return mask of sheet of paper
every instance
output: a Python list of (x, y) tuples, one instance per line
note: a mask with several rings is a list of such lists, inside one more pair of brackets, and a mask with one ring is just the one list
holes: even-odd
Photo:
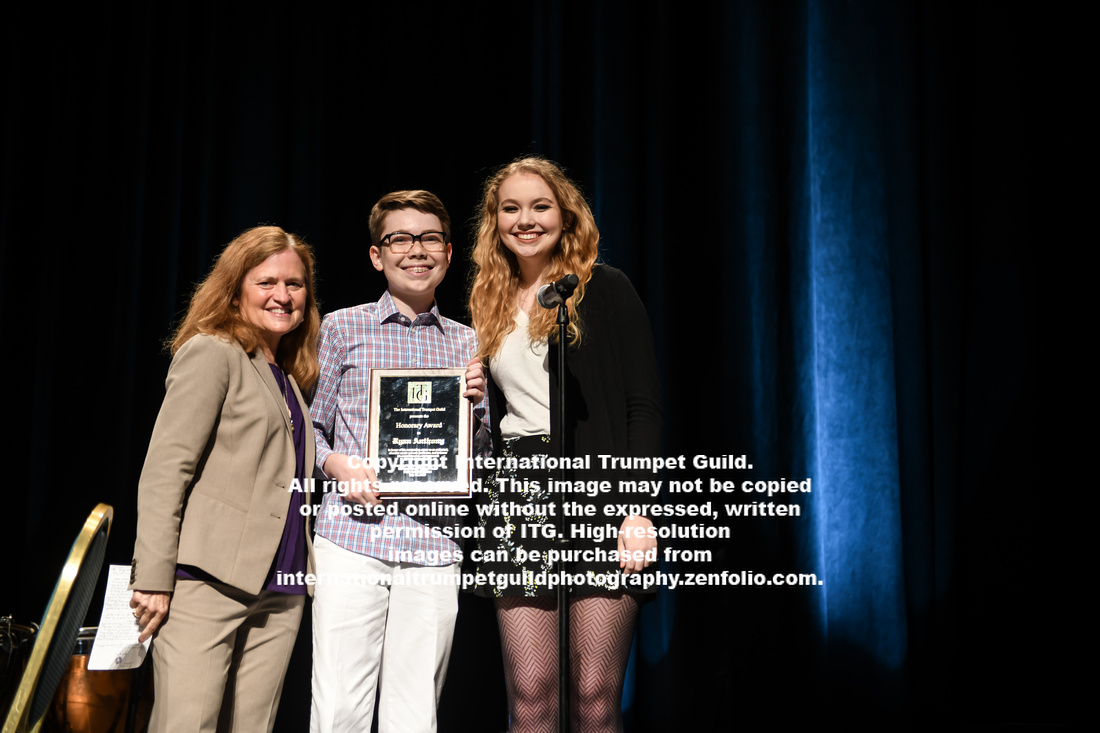
[(130, 573), (130, 565), (110, 565), (101, 618), (88, 662), (88, 670), (116, 670), (136, 668), (143, 662), (151, 640), (138, 644), (140, 628), (129, 605), (132, 593), (128, 588)]

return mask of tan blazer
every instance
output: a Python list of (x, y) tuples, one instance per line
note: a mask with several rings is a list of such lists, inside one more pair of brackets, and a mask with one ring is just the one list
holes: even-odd
[[(261, 590), (282, 537), (295, 473), (295, 456), (288, 410), (283, 395), (262, 352), (250, 357), (236, 342), (200, 334), (190, 339), (174, 356), (166, 381), (166, 394), (154, 428), (139, 485), (137, 536), (129, 588), (144, 591), (173, 591), (177, 563), (196, 566), (229, 585), (255, 595)], [(294, 380), (289, 380), (306, 421), (306, 471), (311, 472), (315, 457), (315, 444), (307, 406)], [(314, 563), (307, 523), (306, 538), (310, 572)]]

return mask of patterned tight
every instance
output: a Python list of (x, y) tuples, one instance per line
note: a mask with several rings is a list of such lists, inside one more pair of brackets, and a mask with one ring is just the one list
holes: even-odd
[[(573, 733), (622, 733), (620, 706), (626, 667), (639, 605), (635, 596), (620, 592), (581, 596), (570, 601), (570, 618), (571, 729)], [(512, 733), (553, 733), (557, 727), (557, 606), (555, 597), (508, 597), (495, 600), (500, 629)]]

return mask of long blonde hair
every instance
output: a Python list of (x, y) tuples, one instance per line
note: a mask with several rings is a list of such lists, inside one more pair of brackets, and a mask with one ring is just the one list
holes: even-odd
[(303, 323), (280, 339), (275, 361), (296, 380), (303, 392), (309, 392), (319, 378), (317, 344), (320, 327), (320, 316), (315, 296), (314, 259), (311, 247), (300, 239), (276, 226), (260, 226), (245, 231), (229, 243), (217, 259), (210, 273), (196, 288), (184, 318), (180, 323), (168, 345), (173, 356), (189, 339), (198, 334), (221, 335), (236, 341), (246, 352), (252, 353), (260, 346), (262, 339), (257, 330), (242, 317), (237, 303), (243, 278), (247, 272), (279, 252), (290, 250), (299, 256), (305, 272), (306, 296)]
[[(501, 242), (497, 227), (500, 187), (506, 179), (517, 174), (537, 174), (551, 189), (562, 212), (563, 229), (556, 248), (552, 253), (544, 277), (553, 282), (570, 273), (578, 275), (579, 284), (568, 304), (570, 321), (567, 330), (569, 344), (578, 344), (582, 337), (582, 326), (575, 307), (582, 301), (598, 255), (599, 232), (590, 208), (578, 188), (554, 162), (538, 157), (524, 157), (504, 166), (486, 181), (478, 214), (478, 229), (472, 255), (474, 264), (469, 306), (482, 357), (488, 359), (498, 352), (505, 338), (514, 328), (520, 277), (519, 267), (515, 255)], [(530, 320), (529, 335), (532, 341), (552, 341), (556, 339), (556, 309), (540, 309)]]

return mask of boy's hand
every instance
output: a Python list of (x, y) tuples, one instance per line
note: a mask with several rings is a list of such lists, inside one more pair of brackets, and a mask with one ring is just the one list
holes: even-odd
[(486, 382), (483, 369), (479, 358), (475, 357), (466, 366), (466, 372), (465, 376), (466, 380), (467, 388), (462, 396), (467, 398), (476, 405), (484, 398)]
[(378, 505), (382, 503), (377, 493), (378, 480), (374, 468), (364, 467), (362, 460), (357, 461), (354, 468), (348, 456), (334, 453), (327, 456), (323, 469), (326, 475), (339, 481), (349, 482), (350, 488), (345, 498), (350, 501), (364, 505)]

